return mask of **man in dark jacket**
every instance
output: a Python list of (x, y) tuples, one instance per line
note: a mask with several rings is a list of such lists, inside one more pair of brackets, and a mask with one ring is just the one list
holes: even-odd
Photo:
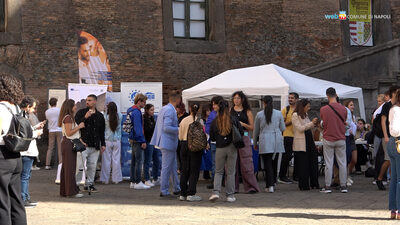
[(97, 190), (94, 186), (94, 181), (97, 163), (100, 154), (99, 150), (104, 152), (106, 144), (105, 143), (105, 122), (103, 114), (96, 109), (97, 96), (92, 94), (86, 98), (86, 108), (78, 111), (75, 116), (75, 122), (78, 124), (84, 121), (85, 125), (85, 128), (81, 129), (81, 139), (86, 146), (86, 150), (82, 152), (82, 157), (86, 160), (87, 170), (87, 177), (85, 185), (84, 190), (88, 190), (90, 188), (92, 192), (97, 192)]

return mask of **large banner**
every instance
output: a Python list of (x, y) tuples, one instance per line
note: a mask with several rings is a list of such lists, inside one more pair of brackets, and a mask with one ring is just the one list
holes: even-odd
[(109, 63), (109, 60), (103, 47), (100, 43), (95, 37), (88, 33), (83, 31), (79, 31), (78, 44), (79, 47), (78, 52), (79, 78), (79, 83), (86, 84), (93, 84), (108, 85), (107, 90), (111, 92), (112, 90), (112, 80), (111, 71)]
[(121, 112), (126, 113), (127, 109), (133, 105), (134, 105), (134, 99), (137, 93), (141, 93), (147, 96), (147, 103), (153, 104), (155, 108), (155, 113), (157, 113), (161, 110), (162, 106), (162, 82), (121, 82)]
[(84, 84), (82, 84), (68, 83), (68, 98), (72, 99), (76, 102), (78, 110), (86, 107), (86, 99), (88, 95), (93, 94), (97, 96), (97, 110), (104, 112), (105, 106), (106, 97), (107, 85)]
[(350, 40), (350, 46), (373, 46), (372, 27), (371, 0), (349, 0), (349, 12), (348, 19), (349, 17)]

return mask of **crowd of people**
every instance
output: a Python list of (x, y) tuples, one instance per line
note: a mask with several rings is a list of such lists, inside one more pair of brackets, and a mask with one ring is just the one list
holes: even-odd
[[(225, 187), (226, 202), (236, 202), (235, 193), (239, 193), (242, 182), (244, 192), (250, 194), (261, 192), (254, 169), (253, 150), (258, 151), (260, 159), (259, 169), (264, 170), (265, 192), (274, 193), (277, 183), (290, 184), (297, 182), (299, 190), (319, 189), (321, 193), (330, 193), (335, 189), (347, 194), (349, 186), (354, 185), (351, 175), (354, 169), (360, 174), (362, 164), (372, 168), (371, 159), (375, 161), (375, 182), (379, 190), (386, 190), (385, 184), (390, 180), (389, 197), (389, 207), (392, 219), (400, 219), (400, 141), (400, 87), (392, 86), (385, 96), (378, 95), (378, 107), (373, 114), (370, 128), (363, 119), (356, 117), (353, 100), (344, 100), (342, 105), (334, 88), (327, 88), (326, 93), (328, 104), (320, 108), (319, 118), (310, 118), (311, 102), (295, 93), (289, 93), (289, 105), (280, 111), (273, 108), (273, 96), (262, 96), (263, 108), (254, 118), (247, 96), (241, 91), (234, 92), (230, 102), (219, 96), (214, 96), (208, 104), (191, 103), (187, 114), (179, 91), (170, 91), (169, 102), (154, 116), (154, 106), (146, 103), (147, 97), (140, 93), (135, 96), (134, 105), (127, 110), (127, 120), (122, 124), (122, 116), (114, 102), (108, 102), (104, 114), (97, 110), (97, 96), (89, 95), (86, 99), (86, 108), (78, 110), (74, 100), (66, 99), (59, 110), (56, 106), (57, 98), (50, 99), (45, 121), (40, 122), (34, 114), (39, 103), (34, 97), (24, 95), (20, 81), (10, 76), (0, 75), (0, 126), (1, 130), (0, 143), (0, 189), (9, 191), (0, 192), (0, 224), (26, 224), (25, 207), (33, 207), (38, 204), (30, 198), (29, 183), (33, 162), (39, 156), (35, 140), (43, 134), (43, 127), (48, 124), (49, 138), (45, 169), (52, 169), (52, 156), (56, 142), (58, 151), (58, 170), (55, 182), (60, 184), (60, 196), (82, 198), (84, 191), (97, 192), (95, 182), (98, 160), (101, 153), (101, 166), (100, 181), (105, 184), (122, 182), (121, 161), (121, 131), (128, 131), (132, 153), (129, 188), (145, 190), (160, 185), (160, 198), (176, 198), (182, 201), (202, 201), (196, 190), (201, 169), (205, 170), (203, 176), (210, 176), (211, 182), (206, 188), (212, 189), (209, 201), (218, 201), (221, 197), (222, 186)], [(3, 138), (8, 132), (14, 117), (21, 110), (31, 124), (32, 138), (29, 148), (21, 153), (8, 149)], [(205, 135), (206, 148), (198, 152), (189, 138), (196, 124)], [(83, 191), (79, 187), (79, 167), (85, 167)], [(324, 185), (320, 185), (318, 178), (321, 166), (324, 166)], [(77, 153), (76, 140), (86, 147), (84, 151)], [(294, 164), (291, 178), (289, 168), (292, 160)], [(361, 138), (369, 143), (356, 144)], [(322, 148), (315, 144), (322, 139)]]

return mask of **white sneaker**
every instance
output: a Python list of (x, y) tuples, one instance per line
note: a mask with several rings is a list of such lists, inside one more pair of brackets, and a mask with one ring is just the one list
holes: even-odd
[(268, 189), (268, 190), (269, 191), (265, 190), (270, 193), (274, 193), (274, 186), (270, 186)]
[(81, 193), (79, 193), (73, 196), (75, 198), (82, 198), (84, 195)]
[(347, 179), (347, 182), (353, 184), (355, 182), (351, 179), (350, 175)]
[(158, 180), (153, 180), (153, 182), (152, 182), (155, 186), (159, 186), (160, 184), (160, 179), (156, 179)]
[(136, 183), (130, 182), (130, 188), (133, 189), (135, 184)]
[(146, 180), (144, 184), (150, 187), (154, 187), (155, 185), (149, 180), (147, 180), (147, 182)]
[(209, 199), (209, 201), (215, 201), (219, 199), (219, 195), (215, 194), (212, 194)]
[(353, 182), (354, 183), (352, 179), (349, 177), (348, 176), (346, 183), (347, 186), (352, 186)]
[(60, 184), (60, 180), (55, 180), (55, 184)]
[(186, 199), (187, 198), (183, 196), (179, 196), (179, 200), (181, 201), (185, 201)]
[(144, 182), (141, 182), (137, 184), (134, 184), (134, 189), (141, 190), (148, 189), (151, 187), (144, 184), (142, 183)]
[(45, 170), (51, 170), (51, 166), (45, 166)]
[(199, 196), (195, 195), (190, 195), (192, 196), (187, 196), (187, 199), (186, 200), (191, 202), (196, 201), (200, 201), (203, 199)]
[(232, 195), (231, 195), (227, 197), (227, 201), (230, 202), (235, 202), (236, 200), (236, 198)]
[(32, 166), (31, 170), (34, 170), (32, 171), (36, 170), (40, 170), (40, 168), (35, 165), (33, 166)]

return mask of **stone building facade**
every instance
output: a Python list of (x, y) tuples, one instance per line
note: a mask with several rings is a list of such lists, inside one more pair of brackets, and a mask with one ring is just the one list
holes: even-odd
[[(325, 19), (324, 14), (332, 14), (347, 8), (347, 0), (253, 0), (249, 1), (237, 0), (208, 0), (206, 5), (208, 33), (206, 39), (188, 40), (174, 37), (172, 28), (173, 16), (171, 12), (173, 2), (182, 0), (44, 0), (0, 0), (4, 4), (5, 26), (0, 31), (0, 73), (7, 73), (19, 77), (24, 83), (26, 93), (34, 96), (41, 100), (38, 113), (40, 120), (44, 118), (48, 88), (66, 88), (67, 83), (78, 83), (77, 38), (77, 31), (83, 30), (90, 33), (100, 41), (108, 54), (113, 75), (113, 91), (119, 91), (119, 82), (142, 81), (162, 81), (164, 93), (171, 89), (185, 89), (226, 70), (236, 68), (272, 63), (297, 71), (304, 70), (324, 63), (330, 65), (333, 60), (366, 49), (349, 46), (346, 34), (347, 26), (345, 22)], [(374, 39), (377, 46), (400, 38), (400, 0), (373, 1), (374, 11), (391, 14), (391, 21), (374, 23)], [(344, 76), (337, 77), (324, 75), (322, 70), (308, 70), (311, 75), (342, 83), (359, 86), (357, 78), (365, 75), (354, 73), (354, 80)], [(392, 73), (386, 71), (375, 75), (383, 79), (392, 77)]]

